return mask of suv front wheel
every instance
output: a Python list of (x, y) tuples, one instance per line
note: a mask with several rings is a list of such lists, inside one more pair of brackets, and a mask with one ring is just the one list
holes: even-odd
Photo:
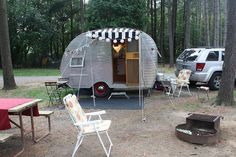
[(209, 82), (208, 83), (209, 86), (211, 90), (218, 90), (220, 87), (221, 77), (221, 73), (217, 72), (213, 74)]

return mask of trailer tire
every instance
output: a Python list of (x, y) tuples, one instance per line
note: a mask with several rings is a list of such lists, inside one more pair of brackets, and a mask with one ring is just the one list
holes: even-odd
[(109, 95), (111, 90), (110, 89), (108, 85), (106, 83), (102, 82), (96, 82), (98, 83), (94, 84), (94, 95), (97, 97), (105, 97)]

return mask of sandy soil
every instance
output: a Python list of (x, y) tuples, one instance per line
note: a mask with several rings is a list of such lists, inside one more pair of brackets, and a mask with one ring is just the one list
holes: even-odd
[[(111, 155), (113, 157), (187, 157), (191, 156), (204, 157), (232, 157), (236, 156), (236, 108), (232, 107), (225, 107), (213, 106), (211, 101), (217, 93), (211, 92), (210, 94), (211, 100), (203, 102), (199, 101), (196, 96), (196, 92), (192, 91), (194, 96), (177, 98), (172, 99), (173, 104), (162, 92), (154, 91), (151, 96), (145, 98), (145, 115), (146, 121), (142, 123), (141, 110), (106, 110), (107, 114), (103, 118), (112, 120), (111, 127), (109, 133), (114, 144)], [(26, 148), (21, 157), (66, 157), (71, 156), (76, 139), (77, 131), (72, 125), (67, 113), (64, 109), (57, 108), (49, 108), (54, 110), (54, 115), (52, 115), (52, 133), (44, 139), (38, 143), (33, 143), (30, 134), (26, 134)], [(221, 130), (220, 139), (218, 144), (209, 146), (192, 144), (184, 142), (176, 138), (175, 133), (175, 125), (185, 122), (185, 118), (190, 112), (220, 115), (224, 117), (220, 125)], [(77, 157), (94, 157), (105, 156), (102, 148), (96, 136), (86, 137), (77, 153)], [(19, 128), (15, 128), (6, 131), (16, 134), (10, 141), (0, 144), (0, 157), (12, 157), (20, 148), (20, 143)], [(42, 117), (35, 120), (36, 124), (37, 135), (43, 134), (46, 130), (47, 124), (45, 118)], [(30, 128), (29, 118), (25, 117), (23, 122), (27, 125), (26, 129)], [(87, 112), (94, 111), (92, 110), (84, 110)]]

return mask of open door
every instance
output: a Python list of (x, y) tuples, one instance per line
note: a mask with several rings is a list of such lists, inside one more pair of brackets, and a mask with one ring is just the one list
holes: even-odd
[(126, 48), (126, 84), (129, 86), (135, 86), (139, 85), (139, 51), (138, 53), (139, 49), (138, 40), (133, 40), (132, 42), (128, 42)]
[(113, 71), (113, 82), (116, 83), (124, 83), (125, 85), (126, 81), (126, 72), (125, 59), (126, 55), (125, 44), (123, 43), (113, 43), (112, 46), (112, 55)]
[(123, 43), (113, 43), (112, 46), (112, 54), (113, 72), (113, 83), (122, 83), (127, 85), (128, 86), (138, 86), (139, 84), (139, 49), (138, 40), (134, 40), (130, 42), (125, 41), (127, 42)]

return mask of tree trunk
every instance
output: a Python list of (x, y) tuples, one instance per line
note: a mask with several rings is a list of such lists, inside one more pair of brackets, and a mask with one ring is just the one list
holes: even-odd
[(172, 22), (173, 20), (172, 24), (173, 38), (173, 67), (174, 65), (174, 61), (176, 50), (176, 25), (177, 11), (177, 0), (173, 0), (172, 7)]
[(184, 3), (184, 49), (189, 48), (190, 46), (190, 29), (189, 14), (189, 0), (185, 0)]
[(208, 7), (208, 0), (203, 1), (205, 2), (204, 5), (204, 13), (205, 21), (204, 19), (205, 23), (205, 29), (206, 37), (205, 35), (206, 39), (206, 46), (208, 46), (209, 48), (210, 44), (210, 33), (209, 28), (210, 30), (209, 26), (209, 22)]
[(153, 22), (154, 20), (153, 25), (154, 23), (153, 30), (153, 34), (154, 32), (153, 37), (155, 38), (153, 38), (156, 43), (157, 43), (157, 37), (156, 39), (157, 33), (157, 5), (156, 7), (157, 0), (153, 0), (154, 6), (154, 10), (153, 8), (154, 14)]
[(224, 9), (224, 39), (223, 46), (225, 47), (226, 36), (227, 30), (227, 16), (228, 6), (227, 1), (229, 0), (225, 0)]
[(151, 18), (150, 16), (151, 20), (151, 36), (153, 39), (154, 35), (153, 24), (154, 23), (153, 18), (153, 0), (150, 0), (150, 14)]
[[(149, 12), (150, 6), (150, 0), (147, 0), (146, 5), (146, 11), (147, 9), (146, 13), (146, 17), (150, 17), (150, 10)], [(149, 34), (151, 34), (150, 30), (150, 26), (148, 21), (148, 24), (145, 26), (144, 30)]]
[[(62, 39), (61, 44), (61, 50), (64, 51), (66, 47), (65, 46), (65, 27), (63, 22), (61, 25), (61, 39), (62, 37), (61, 41)], [(60, 56), (55, 56), (58, 57)], [(57, 54), (56, 53), (56, 55), (57, 55)]]
[(169, 0), (168, 9), (168, 26), (169, 42), (169, 61), (170, 67), (173, 67), (174, 65), (174, 51), (173, 53), (174, 43), (173, 28), (173, 21), (172, 17), (173, 19), (172, 12), (172, 3), (171, 1), (173, 0)]
[(220, 26), (220, 16), (219, 11), (220, 13), (219, 2), (220, 4), (219, 0), (214, 0), (214, 47), (219, 47), (219, 34), (220, 30), (219, 32)]
[(165, 0), (161, 0), (161, 13), (160, 28), (160, 52), (162, 56), (161, 61), (164, 63), (165, 62), (165, 58), (163, 57), (165, 57), (164, 52), (164, 33), (165, 19)]
[(84, 0), (80, 0), (80, 27), (79, 31), (80, 29), (79, 33), (81, 33), (85, 31), (85, 27), (84, 29), (85, 25), (84, 27), (85, 22), (84, 15)]
[[(201, 19), (203, 12), (203, 8), (205, 7), (202, 7), (202, 1), (197, 1), (197, 6), (196, 15), (197, 13), (196, 22), (196, 27), (198, 35), (197, 44), (198, 45), (203, 45), (202, 38), (202, 33), (203, 35), (202, 30), (202, 22), (201, 24), (202, 19), (202, 17)], [(204, 36), (205, 38), (205, 35)]]
[(0, 48), (1, 58), (3, 73), (3, 80), (4, 84), (3, 89), (9, 90), (7, 89), (12, 89), (16, 88), (16, 85), (13, 72), (12, 65), (11, 55), (10, 48), (9, 34), (7, 16), (6, 1), (4, 0), (0, 0), (0, 39)]
[(70, 13), (71, 11), (70, 16), (70, 28), (71, 32), (70, 35), (70, 39), (73, 40), (74, 36), (74, 32), (73, 28), (74, 30), (73, 18), (74, 20), (73, 15), (73, 1), (71, 0), (70, 9)]
[(236, 14), (236, 7), (235, 9), (236, 3), (236, 1), (234, 0), (228, 0), (228, 15), (227, 13), (228, 19), (227, 27), (226, 44), (225, 55), (221, 83), (218, 95), (217, 104), (220, 105), (233, 105), (234, 101), (233, 93), (234, 89), (234, 83), (235, 75), (236, 69), (235, 71), (236, 61), (235, 63), (236, 57), (236, 50), (235, 52), (236, 46), (236, 38), (235, 33), (231, 33), (234, 32), (236, 32), (236, 17), (235, 12)]

